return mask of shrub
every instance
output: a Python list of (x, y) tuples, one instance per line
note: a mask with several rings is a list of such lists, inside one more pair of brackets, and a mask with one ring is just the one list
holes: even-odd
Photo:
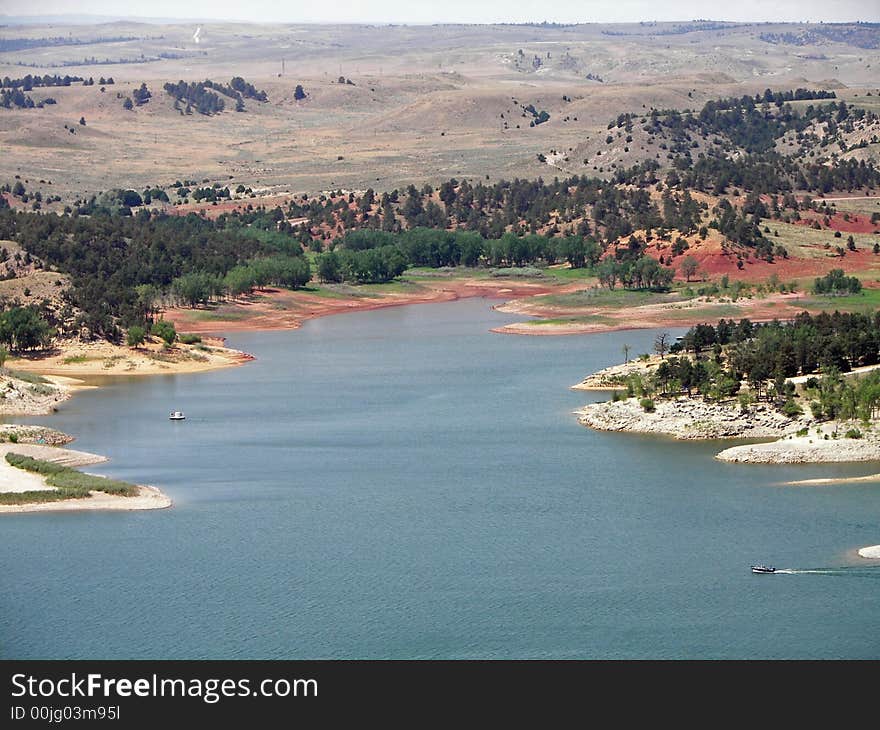
[(653, 400), (649, 398), (644, 398), (640, 400), (640, 404), (644, 411), (650, 413), (655, 411), (655, 405)]
[(850, 428), (845, 432), (845, 437), (851, 439), (859, 439), (863, 438), (862, 432), (857, 428)]
[(184, 344), (190, 345), (200, 343), (202, 338), (198, 335), (193, 333), (182, 333), (178, 335), (179, 341)]
[(783, 414), (791, 418), (799, 416), (803, 413), (802, 409), (793, 399), (789, 398), (786, 401), (781, 410)]
[(177, 334), (173, 323), (167, 320), (159, 320), (152, 325), (151, 333), (161, 338), (168, 346), (172, 345), (177, 337)]

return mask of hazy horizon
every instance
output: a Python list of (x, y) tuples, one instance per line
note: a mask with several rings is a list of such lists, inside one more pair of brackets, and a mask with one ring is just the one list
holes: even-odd
[(347, 24), (516, 24), (550, 22), (564, 24), (591, 23), (683, 22), (700, 19), (722, 22), (760, 23), (765, 22), (880, 22), (880, 5), (872, 0), (843, 0), (832, 5), (814, 0), (784, 0), (770, 3), (757, 0), (745, 0), (706, 19), (706, 4), (698, 0), (679, 0), (661, 6), (641, 0), (620, 0), (612, 6), (592, 0), (557, 0), (550, 9), (546, 4), (532, 0), (487, 0), (478, 4), (461, 0), (450, 0), (442, 5), (417, 1), (387, 0), (380, 9), (358, 0), (341, 0), (332, 6), (298, 3), (279, 4), (268, 0), (253, 0), (245, 5), (226, 1), (194, 0), (183, 7), (173, 0), (156, 0), (142, 11), (118, 12), (119, 4), (113, 0), (83, 0), (76, 2), (61, 0), (45, 0), (36, 13), (30, 0), (0, 0), (0, 16), (22, 17), (26, 18), (91, 16), (98, 20), (102, 18), (163, 21), (187, 21), (198, 20), (220, 22)]

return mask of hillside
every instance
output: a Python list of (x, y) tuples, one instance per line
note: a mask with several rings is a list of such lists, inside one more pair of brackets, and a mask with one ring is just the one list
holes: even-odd
[[(115, 23), (110, 26), (80, 27), (63, 43), (51, 27), (21, 26), (0, 29), (0, 76), (14, 78), (30, 74), (69, 74), (97, 80), (95, 85), (45, 88), (30, 92), (36, 102), (52, 96), (57, 102), (39, 109), (0, 109), (0, 140), (5, 152), (4, 172), (21, 174), (44, 192), (76, 197), (115, 187), (167, 186), (178, 178), (237, 184), (272, 193), (374, 188), (379, 190), (462, 177), (492, 181), (549, 174), (536, 155), (554, 150), (570, 160), (559, 167), (568, 172), (598, 171), (596, 152), (610, 153), (609, 164), (628, 165), (627, 151), (604, 149), (606, 123), (622, 112), (695, 108), (716, 97), (761, 93), (767, 88), (829, 88), (848, 101), (877, 101), (875, 28), (839, 27), (830, 35), (810, 25), (654, 24), (641, 25), (376, 27), (218, 24), (204, 27), (199, 44), (193, 43), (191, 26)], [(238, 75), (267, 93), (268, 103), (245, 103), (246, 113), (236, 114), (232, 102), (220, 114), (183, 116), (163, 89), (165, 83), (213, 81), (224, 84)], [(153, 95), (149, 102), (126, 111), (121, 104), (145, 83)], [(520, 107), (531, 105), (550, 114), (547, 122), (531, 128)], [(296, 85), (304, 86), (305, 99), (294, 99)], [(100, 77), (114, 77), (101, 93)], [(101, 169), (89, 162), (101, 156)], [(340, 74), (352, 84), (338, 84)]]

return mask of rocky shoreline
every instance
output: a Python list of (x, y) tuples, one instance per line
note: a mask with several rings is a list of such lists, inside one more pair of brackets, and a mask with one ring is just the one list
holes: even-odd
[[(880, 461), (880, 430), (861, 422), (819, 422), (807, 415), (788, 417), (768, 403), (751, 404), (744, 410), (737, 401), (710, 402), (698, 397), (655, 398), (652, 409), (645, 410), (639, 398), (633, 397), (588, 404), (575, 412), (580, 424), (599, 431), (662, 435), (681, 440), (760, 439), (767, 441), (732, 446), (719, 452), (715, 457), (722, 461), (743, 464), (812, 464)], [(609, 367), (588, 376), (571, 388), (579, 390), (620, 392), (631, 375), (649, 376), (660, 361), (658, 356)]]
[(644, 411), (637, 398), (589, 404), (576, 412), (580, 423), (595, 430), (667, 435), (680, 440), (703, 439), (778, 438), (805, 426), (809, 421), (789, 418), (767, 405), (756, 405), (743, 412), (737, 403), (714, 403), (695, 398), (680, 397), (672, 399), (656, 400), (653, 412)]
[(645, 359), (636, 359), (623, 364), (616, 365), (605, 368), (589, 375), (576, 385), (570, 386), (575, 390), (602, 391), (615, 390), (625, 387), (626, 380), (629, 376), (637, 374), (643, 376), (650, 374), (662, 360), (657, 356), (652, 356)]
[(71, 397), (71, 388), (62, 382), (48, 377), (35, 375), (2, 368), (0, 372), (0, 415), (44, 415), (52, 413), (60, 403)]
[(823, 424), (815, 428), (811, 428), (807, 435), (797, 435), (789, 434), (770, 443), (751, 444), (735, 446), (722, 451), (715, 457), (725, 462), (747, 464), (811, 464), (880, 461), (880, 434), (867, 428), (862, 424), (850, 424), (862, 434), (860, 438), (847, 438), (845, 434), (850, 425), (838, 424)]

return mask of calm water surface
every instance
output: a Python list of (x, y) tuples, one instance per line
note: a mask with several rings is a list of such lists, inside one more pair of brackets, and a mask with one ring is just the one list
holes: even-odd
[[(880, 657), (880, 570), (855, 565), (851, 549), (880, 542), (880, 485), (861, 484), (816, 489), (778, 486), (784, 479), (877, 472), (872, 466), (772, 467), (724, 465), (712, 459), (720, 444), (677, 443), (666, 439), (596, 433), (579, 426), (571, 411), (593, 396), (567, 389), (589, 372), (620, 360), (624, 342), (636, 353), (650, 350), (655, 333), (647, 331), (558, 338), (505, 337), (487, 331), (512, 318), (491, 310), (484, 299), (365, 312), (311, 321), (297, 331), (233, 335), (229, 343), (259, 357), (247, 366), (205, 374), (114, 381), (100, 390), (84, 392), (42, 422), (77, 435), (76, 447), (110, 455), (112, 462), (91, 469), (136, 482), (159, 485), (176, 500), (174, 509), (155, 512), (3, 516), (0, 526), (0, 656), (10, 658), (283, 658)], [(756, 561), (822, 572), (753, 577), (747, 566)], [(184, 423), (168, 422), (167, 412), (179, 408), (188, 414)]]

